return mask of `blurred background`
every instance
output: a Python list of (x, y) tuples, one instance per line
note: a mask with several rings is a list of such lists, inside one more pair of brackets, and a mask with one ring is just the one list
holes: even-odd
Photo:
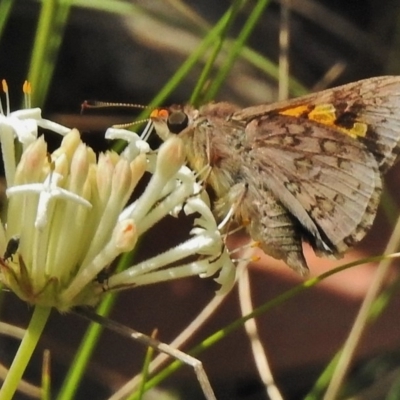
[[(66, 20), (62, 40), (48, 57), (54, 67), (46, 94), (38, 98), (44, 117), (81, 130), (84, 140), (100, 152), (110, 145), (103, 140), (104, 130), (112, 124), (131, 121), (136, 115), (130, 110), (89, 110), (81, 115), (80, 106), (84, 99), (149, 104), (186, 60), (198, 47), (205, 36), (231, 6), (232, 1), (107, 1), (73, 1)], [(378, 75), (398, 74), (400, 70), (400, 5), (399, 1), (292, 0), (285, 3), (289, 5), (289, 37), (288, 58), (290, 75), (295, 79), (289, 85), (290, 97)], [(365, 264), (338, 274), (261, 316), (258, 321), (261, 336), (278, 385), (286, 399), (303, 399), (322, 371), (343, 343), (374, 275), (376, 264)], [(130, 290), (120, 295), (110, 318), (148, 334), (158, 327), (158, 339), (170, 342), (202, 309), (213, 296), (217, 286), (213, 281), (195, 278)], [(215, 99), (233, 102), (243, 107), (278, 100), (278, 59), (282, 48), (279, 43), (282, 7), (279, 1), (270, 0)], [(396, 292), (390, 299), (390, 303), (364, 337), (356, 357), (345, 397), (357, 393), (360, 399), (382, 399), (396, 392), (400, 399), (400, 384), (397, 379), (400, 363), (400, 296)], [(243, 331), (236, 331), (200, 356), (219, 399), (268, 399), (256, 370), (248, 341)], [(0, 8), (10, 6), (0, 39), (0, 78), (7, 78), (13, 110), (20, 107), (22, 96), (20, 88), (27, 75), (41, 8), (46, 2), (19, 0), (12, 2), (0, 0)], [(105, 399), (141, 368), (145, 351), (141, 345), (105, 331), (75, 399)], [(51, 350), (54, 393), (61, 383), (88, 323), (73, 314), (63, 315), (54, 312), (26, 376), (28, 381), (39, 385), (41, 356), (44, 348)], [(364, 241), (343, 260), (335, 262), (318, 259), (306, 249), (312, 277), (344, 262), (382, 253), (398, 216), (396, 209), (400, 199), (398, 169), (394, 167), (387, 176), (387, 193), (373, 229)], [(303, 281), (281, 263), (260, 253), (261, 260), (251, 266), (252, 297), (255, 306), (265, 303)], [(180, 221), (172, 219), (150, 231), (137, 257), (141, 259), (167, 248), (187, 232)], [(236, 290), (233, 290), (221, 307), (191, 341), (187, 349), (240, 316)], [(160, 390), (171, 391), (180, 399), (201, 399), (202, 395), (191, 368), (184, 367), (161, 385)], [(176, 86), (161, 99), (164, 104), (188, 102), (209, 54), (205, 54)], [(27, 325), (32, 309), (6, 291), (1, 306), (0, 319), (22, 327)], [(246, 1), (226, 35), (230, 41), (236, 39), (259, 1)], [(0, 337), (0, 362), (8, 366), (19, 344), (16, 340)], [(227, 47), (223, 47), (211, 73), (216, 74), (228, 55)], [(396, 282), (398, 272), (395, 265), (386, 283)], [(247, 237), (238, 237), (232, 246), (239, 246)], [(158, 147), (157, 138), (151, 138), (151, 147)], [(157, 392), (145, 398), (164, 398)], [(23, 394), (16, 399), (28, 399)]]

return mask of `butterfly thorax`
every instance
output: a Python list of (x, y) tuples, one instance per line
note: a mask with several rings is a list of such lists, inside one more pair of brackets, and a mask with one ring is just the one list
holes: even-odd
[(182, 138), (186, 144), (187, 157), (190, 166), (197, 171), (201, 171), (205, 166), (209, 165), (211, 169), (207, 178), (207, 182), (214, 190), (218, 198), (224, 197), (229, 191), (232, 186), (239, 183), (243, 180), (241, 156), (245, 133), (245, 125), (242, 123), (233, 122), (231, 117), (238, 108), (237, 106), (227, 103), (217, 103), (204, 106), (199, 110), (198, 116), (190, 127), (181, 133)]

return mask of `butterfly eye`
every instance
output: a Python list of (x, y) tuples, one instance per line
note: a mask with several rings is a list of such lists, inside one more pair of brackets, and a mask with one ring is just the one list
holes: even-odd
[(173, 111), (169, 116), (167, 121), (167, 125), (170, 132), (173, 133), (177, 134), (184, 130), (188, 125), (189, 120), (187, 114), (186, 114), (182, 111), (178, 110), (180, 111)]

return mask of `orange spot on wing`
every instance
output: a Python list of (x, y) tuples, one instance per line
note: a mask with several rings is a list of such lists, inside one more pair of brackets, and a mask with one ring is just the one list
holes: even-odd
[(279, 112), (280, 115), (283, 115), (295, 117), (303, 117), (308, 115), (310, 111), (311, 110), (309, 105), (302, 105), (295, 107), (286, 109)]
[(307, 105), (303, 105), (287, 109), (279, 112), (280, 115), (288, 116), (298, 118), (305, 118), (307, 119), (329, 127), (346, 134), (353, 138), (363, 137), (367, 134), (368, 125), (358, 121), (354, 121), (352, 127), (347, 127), (341, 126), (338, 122), (338, 118), (337, 111), (334, 105), (330, 103), (325, 104), (320, 104), (315, 106)]

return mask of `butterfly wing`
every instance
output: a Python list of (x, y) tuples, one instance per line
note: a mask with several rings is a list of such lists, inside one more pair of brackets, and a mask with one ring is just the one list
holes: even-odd
[(268, 175), (268, 186), (277, 198), (311, 235), (311, 243), (320, 254), (325, 254), (325, 246), (338, 255), (362, 239), (371, 226), (376, 214), (382, 188), (381, 175), (398, 160), (400, 149), (400, 77), (387, 76), (368, 79), (318, 93), (266, 107), (253, 107), (240, 111), (233, 116), (234, 120), (246, 123), (247, 142), (252, 143), (250, 153), (255, 167)]
[(245, 157), (246, 161), (257, 173), (258, 178), (272, 192), (275, 197), (299, 223), (306, 237), (319, 255), (341, 254), (349, 247), (360, 241), (371, 226), (377, 211), (382, 185), (378, 162), (363, 143), (327, 126), (323, 126), (313, 121), (305, 120), (300, 124), (295, 118), (274, 114), (253, 120), (246, 127), (248, 150)]
[(246, 108), (234, 114), (233, 119), (239, 121), (248, 123), (254, 119), (267, 115), (278, 114), (298, 119), (300, 125), (305, 120), (310, 120), (343, 132), (364, 143), (369, 152), (373, 154), (378, 163), (381, 172), (385, 172), (397, 161), (400, 150), (400, 76), (383, 76), (363, 80), (283, 102), (276, 103), (266, 106), (257, 106)]

